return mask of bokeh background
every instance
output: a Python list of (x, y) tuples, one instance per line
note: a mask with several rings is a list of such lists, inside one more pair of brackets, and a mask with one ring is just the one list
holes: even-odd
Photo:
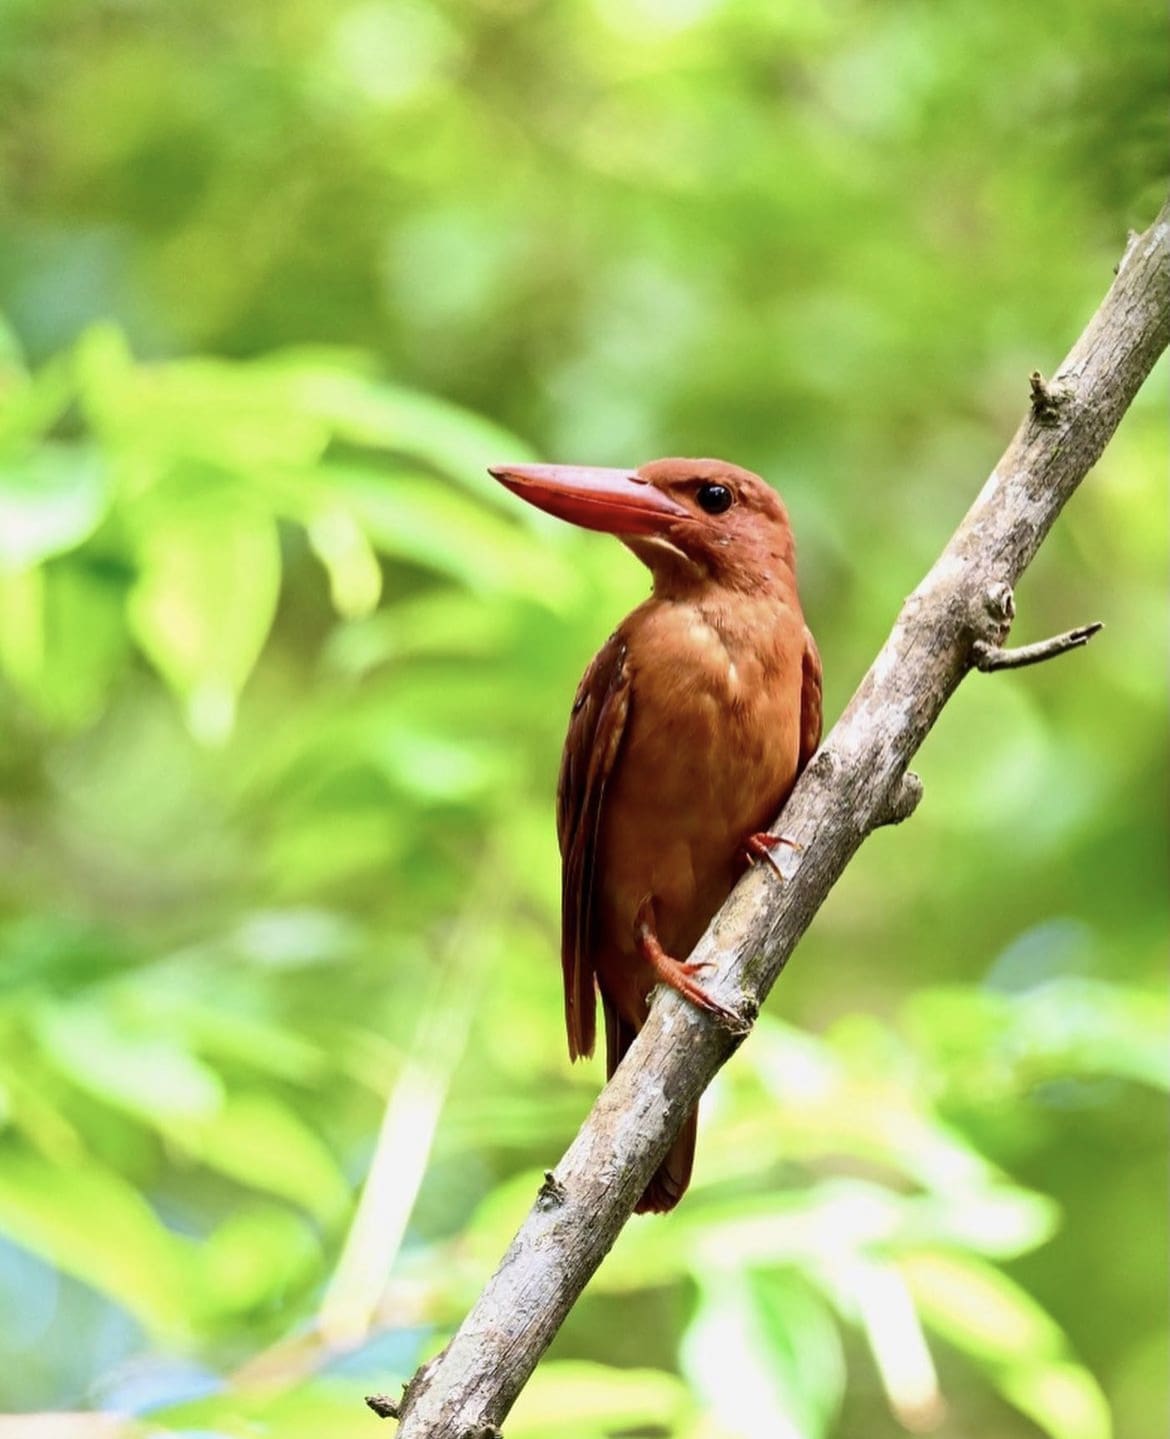
[[(337, 1436), (382, 1433), (360, 1396), (399, 1384), (457, 1323), (599, 1088), (600, 1065), (568, 1066), (560, 1012), (553, 790), (567, 710), (580, 670), (647, 578), (614, 541), (557, 527), (491, 487), (485, 464), (527, 457), (626, 465), (664, 454), (721, 454), (767, 475), (791, 507), (831, 721), (1016, 426), (1032, 368), (1052, 372), (1106, 288), (1128, 227), (1149, 223), (1167, 172), (1167, 18), (1152, 0), (984, 0), (976, 6), (904, 0), (7, 0), (0, 8), (0, 880), (0, 1398), (5, 1435)], [(1154, 378), (1019, 589), (1018, 641), (1099, 617), (1108, 627), (1089, 649), (1039, 670), (968, 680), (919, 757), (926, 799), (911, 823), (867, 843), (816, 921), (753, 1036), (706, 1097), (695, 1186), (675, 1216), (635, 1220), (570, 1318), (506, 1428), (509, 1438), (886, 1439), (912, 1429), (984, 1439), (1156, 1439), (1166, 1426), (1165, 428)]]

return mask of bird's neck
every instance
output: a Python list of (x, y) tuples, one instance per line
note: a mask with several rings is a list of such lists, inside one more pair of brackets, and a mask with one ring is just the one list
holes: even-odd
[(663, 603), (687, 603), (704, 610), (733, 613), (740, 608), (758, 605), (788, 608), (799, 604), (795, 573), (789, 563), (775, 559), (769, 566), (740, 570), (732, 568), (716, 571), (701, 569), (689, 564), (656, 566), (653, 571), (653, 599)]
[(749, 600), (773, 598), (777, 603), (790, 605), (796, 598), (795, 553), (790, 534), (785, 533), (777, 542), (742, 552), (712, 549), (700, 555), (688, 554), (662, 537), (627, 537), (623, 542), (652, 570), (654, 598), (666, 602), (734, 604)]

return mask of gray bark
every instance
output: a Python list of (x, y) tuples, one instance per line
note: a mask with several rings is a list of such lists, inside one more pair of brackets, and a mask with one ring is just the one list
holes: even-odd
[[(997, 668), (994, 657), (1022, 653), (1001, 650), (1013, 613), (1012, 590), (1070, 496), (1094, 464), (1170, 336), (1170, 201), (1147, 232), (1131, 239), (1110, 292), (1052, 381), (1032, 376), (1030, 408), (1006, 452), (928, 575), (906, 601), (889, 638), (787, 803), (776, 830), (801, 846), (776, 851), (784, 882), (765, 865), (748, 872), (711, 923), (692, 957), (713, 963), (707, 989), (744, 1020), (736, 1034), (668, 989), (657, 990), (648, 1022), (559, 1164), (547, 1177), (530, 1212), (472, 1310), (443, 1352), (417, 1373), (398, 1402), (370, 1400), (378, 1412), (401, 1415), (399, 1439), (484, 1439), (494, 1435), (574, 1302), (612, 1245), (685, 1116), (741, 1040), (802, 935), (861, 842), (877, 827), (909, 816), (922, 788), (906, 767), (969, 668)], [(1070, 648), (1068, 637), (1058, 637), (1048, 652)]]

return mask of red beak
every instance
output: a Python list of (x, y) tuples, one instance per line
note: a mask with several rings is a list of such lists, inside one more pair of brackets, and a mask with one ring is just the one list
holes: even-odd
[(489, 473), (516, 494), (541, 510), (580, 526), (621, 536), (659, 534), (673, 521), (693, 518), (687, 509), (631, 470), (560, 465), (502, 465), (489, 467)]

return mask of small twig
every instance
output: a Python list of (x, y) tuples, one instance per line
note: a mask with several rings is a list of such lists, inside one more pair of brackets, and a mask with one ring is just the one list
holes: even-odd
[(1103, 622), (1094, 622), (1039, 642), (1015, 648), (1006, 648), (980, 641), (971, 647), (974, 667), (983, 672), (1024, 667), (1045, 661), (1082, 646), (1103, 628)]
[(378, 1417), (398, 1419), (400, 1415), (400, 1404), (384, 1394), (365, 1395), (365, 1403)]
[(899, 824), (909, 818), (918, 806), (923, 794), (923, 784), (918, 774), (913, 771), (905, 771), (884, 808), (880, 810), (875, 818), (875, 827)]

